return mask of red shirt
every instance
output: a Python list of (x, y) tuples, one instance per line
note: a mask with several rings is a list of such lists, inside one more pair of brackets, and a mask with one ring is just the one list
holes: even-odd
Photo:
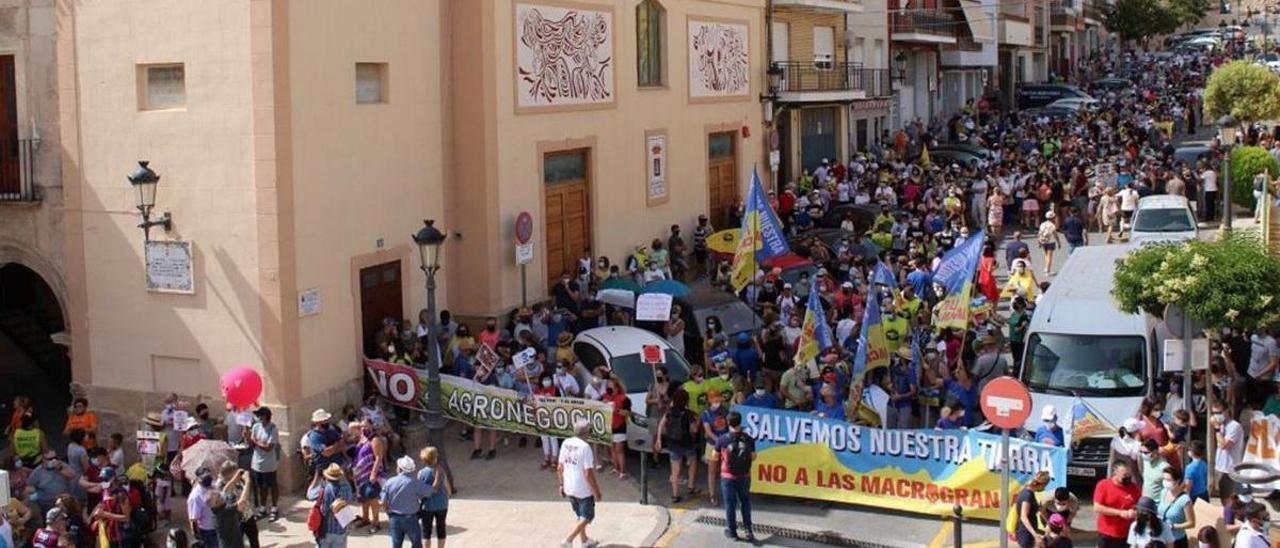
[[(1135, 508), (1136, 503), (1141, 496), (1141, 488), (1138, 483), (1132, 482), (1127, 485), (1119, 485), (1110, 477), (1097, 482), (1092, 500), (1097, 505), (1102, 505), (1113, 509), (1124, 510)], [(1099, 534), (1114, 538), (1126, 539), (1133, 520), (1099, 514), (1097, 518), (1097, 527)]]
[(613, 392), (605, 395), (602, 401), (612, 404), (613, 408), (612, 421), (612, 428), (616, 430), (625, 426), (626, 417), (621, 412), (628, 409), (629, 401), (625, 393)]

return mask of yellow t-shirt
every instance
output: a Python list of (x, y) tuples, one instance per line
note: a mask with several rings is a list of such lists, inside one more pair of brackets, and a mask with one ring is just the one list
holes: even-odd
[(706, 396), (708, 383), (705, 379), (702, 383), (695, 383), (691, 379), (681, 385), (681, 388), (687, 392), (689, 396), (688, 409), (698, 415), (707, 407), (707, 400)]

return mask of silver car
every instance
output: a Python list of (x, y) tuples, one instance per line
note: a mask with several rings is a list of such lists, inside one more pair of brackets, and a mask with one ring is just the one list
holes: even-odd
[(1185, 241), (1195, 239), (1198, 235), (1198, 228), (1188, 201), (1185, 197), (1173, 195), (1152, 195), (1141, 199), (1134, 214), (1130, 237), (1131, 242), (1138, 244)]

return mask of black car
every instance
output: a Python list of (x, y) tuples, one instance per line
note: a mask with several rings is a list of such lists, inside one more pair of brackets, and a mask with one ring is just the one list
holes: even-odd
[(857, 231), (864, 232), (870, 229), (879, 213), (879, 209), (874, 206), (845, 203), (836, 205), (827, 212), (817, 224), (819, 228), (832, 229), (839, 229), (846, 215), (852, 215), (853, 222)]
[(955, 164), (967, 168), (978, 168), (980, 163), (983, 162), (983, 158), (973, 153), (957, 149), (941, 148), (934, 150), (929, 150), (930, 163), (940, 166), (945, 167)]
[(1041, 83), (1039, 84), (1022, 84), (1017, 89), (1017, 106), (1019, 110), (1042, 107), (1062, 98), (1077, 97), (1086, 98), (1091, 97), (1078, 87), (1073, 85), (1057, 83)]
[(837, 229), (824, 229), (820, 228), (800, 233), (788, 238), (788, 246), (798, 255), (808, 258), (811, 254), (805, 248), (810, 240), (816, 238), (821, 245), (825, 246), (833, 257), (843, 241), (847, 241), (854, 249), (854, 253), (862, 255), (865, 259), (876, 259), (879, 248), (866, 239), (864, 245), (855, 244), (857, 233)]
[[(732, 340), (742, 333), (751, 333), (763, 326), (761, 319), (749, 306), (731, 293), (707, 287), (699, 287), (694, 289), (687, 295), (673, 299), (673, 306), (679, 306), (685, 324), (684, 341), (686, 358), (692, 363), (702, 364), (704, 360), (702, 351), (705, 335), (709, 321), (719, 324), (719, 331), (724, 333)], [(665, 339), (664, 322), (638, 321), (636, 326), (650, 331)]]

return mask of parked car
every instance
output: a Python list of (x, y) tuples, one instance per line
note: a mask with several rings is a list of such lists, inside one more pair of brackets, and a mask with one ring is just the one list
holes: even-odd
[(833, 258), (843, 241), (847, 241), (853, 249), (855, 255), (860, 254), (865, 258), (873, 259), (877, 257), (878, 247), (867, 240), (865, 245), (855, 244), (858, 233), (836, 229), (823, 229), (819, 228), (788, 237), (788, 246), (799, 255), (806, 258), (807, 254), (801, 252), (802, 245), (811, 239), (815, 239), (830, 251)]
[(950, 150), (954, 150), (974, 155), (985, 161), (991, 161), (995, 156), (994, 152), (979, 145), (967, 142), (957, 142), (941, 144), (930, 150), (931, 154), (936, 151)]
[(956, 149), (944, 149), (929, 150), (929, 158), (931, 163), (941, 166), (947, 166), (954, 164), (969, 168), (979, 168), (984, 162), (983, 158), (975, 154)]
[(1195, 239), (1198, 235), (1197, 224), (1187, 199), (1183, 196), (1169, 195), (1152, 195), (1141, 199), (1134, 214), (1129, 241), (1137, 244), (1167, 242), (1177, 242)]
[(1200, 160), (1211, 160), (1214, 155), (1213, 151), (1208, 146), (1198, 145), (1188, 145), (1175, 148), (1174, 157), (1175, 162), (1191, 167), (1195, 167)]
[(1091, 83), (1091, 90), (1112, 91), (1123, 91), (1132, 87), (1132, 82), (1124, 78), (1112, 77), (1097, 79)]
[(1254, 63), (1261, 65), (1266, 67), (1274, 72), (1280, 72), (1280, 54), (1279, 54), (1273, 52), (1260, 55), (1254, 59)]
[(817, 224), (819, 228), (830, 229), (839, 229), (842, 222), (847, 215), (852, 215), (855, 229), (859, 231), (866, 231), (871, 227), (879, 211), (876, 206), (847, 203), (836, 205), (829, 210)]
[(1087, 108), (1093, 108), (1100, 103), (1097, 99), (1089, 98), (1072, 97), (1060, 99), (1044, 107), (1049, 109), (1062, 108), (1073, 110), (1077, 112)]
[(1047, 118), (1051, 121), (1073, 120), (1079, 115), (1078, 110), (1060, 106), (1056, 107), (1051, 107), (1048, 106), (1044, 107), (1024, 110), (1024, 114), (1034, 119), (1042, 116)]
[(608, 366), (616, 377), (620, 379), (627, 392), (631, 414), (627, 427), (627, 445), (634, 451), (648, 450), (651, 438), (649, 431), (648, 411), (645, 399), (648, 389), (654, 378), (653, 367), (642, 362), (641, 357), (642, 346), (657, 345), (662, 349), (666, 368), (671, 382), (678, 385), (688, 379), (690, 363), (664, 339), (645, 329), (623, 326), (612, 326), (586, 330), (578, 334), (573, 343), (574, 353), (585, 368), (576, 368), (575, 375), (581, 387), (590, 381), (590, 371), (600, 366)]
[(1017, 106), (1019, 110), (1045, 106), (1059, 99), (1070, 97), (1091, 97), (1078, 87), (1073, 85), (1057, 83), (1040, 83), (1036, 84), (1022, 84), (1017, 89)]

